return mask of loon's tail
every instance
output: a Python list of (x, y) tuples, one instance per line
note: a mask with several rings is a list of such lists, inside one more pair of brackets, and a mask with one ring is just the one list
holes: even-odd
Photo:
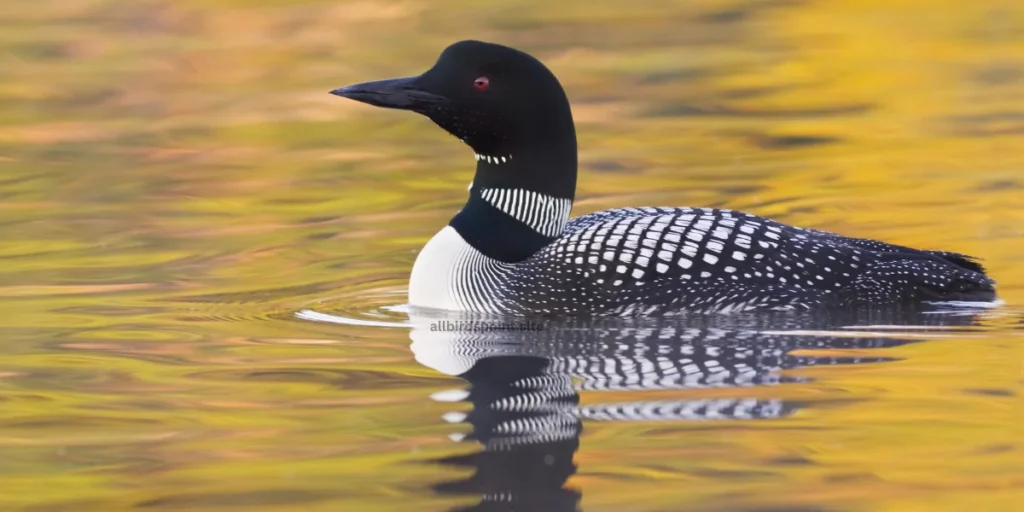
[(972, 257), (957, 253), (933, 251), (921, 251), (916, 253), (882, 253), (870, 266), (866, 274), (878, 281), (889, 283), (905, 283), (908, 287), (891, 287), (891, 292), (905, 298), (924, 301), (977, 301), (988, 302), (996, 300), (995, 282), (985, 274), (984, 267)]
[(963, 254), (953, 252), (937, 251), (923, 251), (927, 254), (939, 258), (955, 265), (963, 269), (985, 275), (986, 271), (983, 265), (975, 257)]

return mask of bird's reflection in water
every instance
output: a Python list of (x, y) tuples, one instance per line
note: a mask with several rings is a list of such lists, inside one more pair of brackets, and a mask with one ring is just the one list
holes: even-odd
[[(754, 421), (785, 417), (806, 406), (780, 399), (753, 398), (744, 394), (743, 388), (806, 381), (810, 379), (782, 374), (782, 370), (812, 366), (866, 364), (893, 360), (882, 353), (868, 357), (834, 355), (844, 349), (880, 349), (910, 343), (931, 326), (937, 329), (973, 325), (973, 315), (907, 313), (900, 316), (849, 313), (842, 316), (706, 317), (638, 322), (545, 322), (533, 331), (483, 330), (496, 325), (483, 318), (467, 324), (413, 314), (412, 349), (419, 363), (467, 381), (468, 389), (436, 393), (434, 400), (471, 403), (470, 412), (449, 412), (444, 418), (451, 423), (469, 423), (472, 433), (452, 432), (452, 440), (481, 444), (479, 452), (440, 459), (441, 464), (463, 467), (473, 471), (470, 477), (434, 485), (437, 493), (479, 497), (478, 504), (457, 510), (554, 512), (577, 510), (582, 493), (564, 485), (577, 470), (572, 458), (578, 448), (584, 421)], [(733, 397), (580, 404), (579, 391), (692, 389), (709, 388), (737, 388)], [(915, 326), (913, 337), (865, 332), (878, 325)], [(824, 349), (833, 355), (812, 355)]]

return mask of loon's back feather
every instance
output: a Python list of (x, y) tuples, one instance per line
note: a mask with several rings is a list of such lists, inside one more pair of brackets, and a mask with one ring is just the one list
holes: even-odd
[(825, 231), (806, 229), (820, 235), (842, 240), (849, 245), (876, 252), (889, 252), (903, 254), (927, 254), (968, 271), (984, 274), (985, 270), (975, 257), (954, 252), (926, 250), (921, 250), (871, 239), (848, 237)]
[(919, 250), (867, 239), (850, 238), (824, 231), (794, 227), (750, 214), (718, 209), (688, 208), (623, 208), (598, 212), (571, 219), (560, 237), (531, 257), (509, 266), (507, 294), (515, 309), (560, 313), (650, 314), (677, 310), (726, 312), (759, 309), (808, 309), (814, 307), (842, 307), (943, 300), (993, 300), (993, 282), (977, 269), (982, 267), (967, 257), (954, 253)]

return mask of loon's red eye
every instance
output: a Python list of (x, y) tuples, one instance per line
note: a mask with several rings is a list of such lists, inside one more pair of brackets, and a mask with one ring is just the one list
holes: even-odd
[(486, 76), (482, 76), (474, 79), (474, 86), (477, 90), (482, 91), (488, 89), (489, 85), (489, 80)]

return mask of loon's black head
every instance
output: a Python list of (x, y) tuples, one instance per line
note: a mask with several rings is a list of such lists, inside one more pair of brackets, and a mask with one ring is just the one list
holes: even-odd
[(362, 83), (335, 89), (330, 93), (381, 107), (410, 110), (424, 115), (472, 148), (480, 162), (473, 184), (491, 187), (526, 188), (550, 195), (570, 199), (574, 196), (576, 175), (576, 139), (569, 103), (559, 81), (541, 62), (526, 53), (500, 45), (476, 41), (461, 41), (446, 48), (432, 68), (418, 76)]

